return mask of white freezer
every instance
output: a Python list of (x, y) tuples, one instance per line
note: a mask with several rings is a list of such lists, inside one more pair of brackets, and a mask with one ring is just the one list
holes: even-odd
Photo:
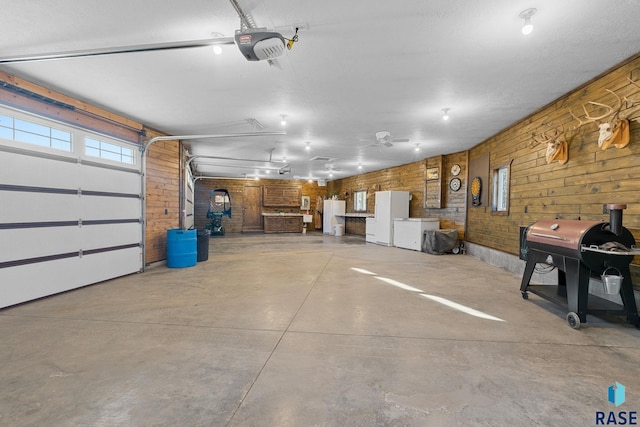
[(401, 248), (409, 249), (418, 251), (422, 251), (422, 239), (425, 230), (435, 230), (439, 229), (439, 218), (395, 218), (394, 223), (394, 246)]

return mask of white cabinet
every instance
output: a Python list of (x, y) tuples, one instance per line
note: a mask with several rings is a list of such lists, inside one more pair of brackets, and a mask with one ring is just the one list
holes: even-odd
[(323, 234), (335, 235), (335, 226), (339, 224), (344, 226), (345, 222), (345, 216), (346, 202), (343, 200), (324, 200), (323, 207)]
[(422, 251), (422, 239), (425, 230), (435, 230), (439, 229), (439, 218), (396, 218), (394, 221), (394, 246), (401, 248), (409, 249), (418, 251)]
[(375, 243), (376, 241), (376, 222), (375, 218), (366, 218), (366, 242), (368, 242)]
[(394, 218), (404, 218), (409, 217), (409, 192), (405, 191), (379, 191), (375, 193), (375, 218), (376, 222), (375, 229), (375, 240), (377, 244), (389, 246), (393, 246), (394, 232)]

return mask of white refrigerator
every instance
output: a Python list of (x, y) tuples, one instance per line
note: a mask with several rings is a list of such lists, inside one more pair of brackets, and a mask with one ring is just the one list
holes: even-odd
[(323, 234), (335, 235), (335, 226), (339, 224), (344, 226), (345, 222), (345, 216), (346, 202), (343, 200), (333, 200), (329, 199), (324, 201), (323, 206)]
[(409, 218), (409, 192), (405, 191), (379, 191), (375, 193), (375, 242), (380, 245), (393, 246), (394, 242), (393, 236), (394, 234), (394, 218)]

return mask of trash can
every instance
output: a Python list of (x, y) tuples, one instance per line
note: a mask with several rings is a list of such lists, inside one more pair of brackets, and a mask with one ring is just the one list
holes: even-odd
[(336, 224), (335, 227), (335, 236), (343, 236), (344, 232), (344, 225), (342, 224)]
[(205, 261), (208, 260), (209, 250), (210, 230), (206, 229), (198, 229), (197, 232), (197, 262)]

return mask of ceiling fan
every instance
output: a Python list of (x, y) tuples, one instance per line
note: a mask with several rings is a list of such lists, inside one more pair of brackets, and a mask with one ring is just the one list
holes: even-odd
[(125, 46), (58, 52), (22, 55), (0, 58), (0, 64), (5, 64), (85, 57), (127, 53), (182, 49), (209, 46), (235, 44), (246, 59), (250, 61), (266, 60), (273, 66), (276, 58), (282, 55), (286, 49), (292, 49), (294, 43), (298, 41), (297, 28), (295, 34), (291, 39), (287, 39), (278, 32), (256, 27), (251, 16), (244, 13), (238, 4), (236, 0), (229, 0), (241, 19), (241, 28), (235, 32), (234, 37), (225, 37), (221, 36), (208, 39)]
[(375, 141), (361, 148), (372, 146), (384, 146), (388, 148), (393, 147), (393, 142), (407, 142), (410, 140), (407, 138), (394, 138), (389, 131), (378, 131), (375, 135), (376, 138)]

